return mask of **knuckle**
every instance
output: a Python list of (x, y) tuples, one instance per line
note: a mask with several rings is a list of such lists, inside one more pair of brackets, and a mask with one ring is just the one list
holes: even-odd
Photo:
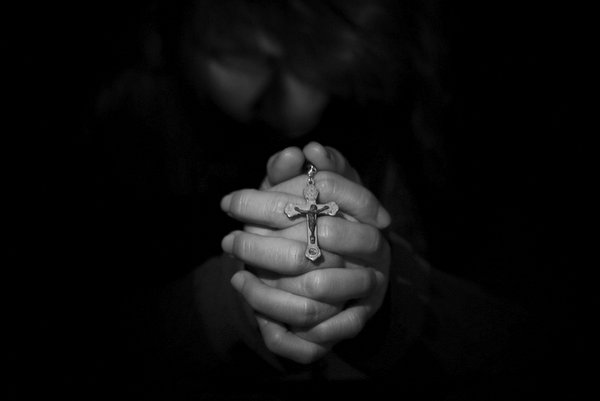
[(304, 276), (303, 285), (303, 290), (307, 297), (320, 298), (325, 292), (325, 287), (323, 274), (323, 270), (315, 270)]
[(367, 233), (364, 237), (364, 242), (366, 251), (370, 253), (376, 253), (380, 251), (383, 244), (383, 238), (380, 232), (375, 228), (371, 226), (366, 226)]
[(288, 250), (288, 256), (290, 260), (292, 269), (302, 271), (306, 269), (307, 264), (305, 254), (304, 256), (305, 251), (303, 247), (299, 243), (293, 245), (295, 246), (290, 246)]
[(355, 210), (360, 210), (364, 217), (363, 217), (362, 221), (367, 222), (372, 221), (376, 221), (379, 208), (379, 202), (373, 193), (362, 186), (362, 190), (356, 191), (353, 195), (353, 202)]
[(242, 258), (248, 255), (252, 252), (253, 247), (251, 241), (249, 241), (246, 235), (240, 234), (241, 235), (236, 235), (233, 244), (233, 253), (237, 256)]
[(376, 209), (373, 206), (377, 204), (376, 200), (373, 194), (369, 191), (365, 189), (364, 191), (360, 191), (356, 196), (355, 200), (356, 204), (356, 208), (360, 210), (374, 210), (376, 213)]
[(231, 210), (233, 214), (240, 215), (244, 215), (247, 211), (249, 207), (250, 200), (248, 195), (246, 191), (238, 191), (232, 196), (231, 203)]
[(299, 324), (302, 326), (308, 326), (314, 324), (314, 322), (318, 321), (319, 315), (320, 315), (318, 306), (312, 300), (306, 299), (302, 304), (301, 309), (301, 313), (299, 317)]
[(336, 192), (336, 182), (333, 176), (330, 172), (326, 171), (318, 172), (318, 179), (315, 184), (320, 193), (325, 193), (329, 195), (329, 197), (333, 197)]
[(319, 239), (325, 239), (325, 240), (333, 238), (338, 238), (335, 231), (335, 225), (332, 218), (328, 218), (328, 215), (323, 217), (319, 218), (318, 225), (318, 229)]

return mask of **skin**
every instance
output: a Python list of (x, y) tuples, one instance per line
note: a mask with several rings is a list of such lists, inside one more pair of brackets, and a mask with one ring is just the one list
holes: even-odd
[(183, 47), (188, 81), (200, 96), (206, 96), (224, 112), (233, 119), (242, 122), (262, 121), (289, 137), (300, 137), (317, 125), (330, 99), (328, 94), (316, 87), (300, 79), (282, 64), (283, 49), (276, 41), (259, 32), (255, 36), (255, 45), (249, 53), (229, 49), (217, 50), (218, 56), (212, 56), (193, 44), (190, 37), (185, 38)]
[[(266, 346), (274, 353), (301, 363), (311, 363), (325, 355), (336, 342), (356, 336), (381, 305), (387, 287), (390, 259), (390, 247), (380, 231), (390, 224), (390, 216), (375, 197), (366, 188), (359, 184), (356, 172), (338, 151), (313, 142), (302, 149), (288, 148), (271, 157), (267, 165), (267, 173), (260, 190), (245, 189), (233, 192), (222, 199), (221, 208), (231, 216), (247, 224), (244, 230), (231, 232), (222, 241), (223, 250), (243, 261), (250, 268), (237, 272), (230, 281), (253, 309)], [(336, 201), (340, 206), (344, 217), (319, 217), (320, 233), (319, 240), (324, 256), (315, 265), (303, 256), (306, 243), (306, 222), (288, 219), (282, 211), (287, 203), (301, 201), (306, 178), (301, 171), (305, 160), (310, 160), (319, 170), (315, 178), (321, 202)]]
[[(389, 246), (380, 231), (389, 225), (390, 217), (371, 193), (360, 184), (360, 177), (343, 156), (336, 149), (313, 142), (301, 149), (296, 147), (284, 149), (269, 159), (265, 178), (258, 190), (245, 189), (233, 192), (222, 199), (221, 208), (232, 217), (246, 224), (244, 230), (232, 232), (221, 241), (223, 250), (243, 261), (247, 268), (233, 275), (231, 282), (253, 309), (265, 343), (272, 352), (300, 363), (311, 363), (324, 356), (335, 343), (358, 334), (381, 304), (387, 287), (390, 253)], [(284, 51), (279, 43), (261, 32), (256, 32), (253, 50), (247, 53), (216, 45), (216, 53), (208, 53), (194, 46), (190, 36), (183, 41), (187, 79), (200, 96), (206, 96), (225, 113), (239, 122), (262, 121), (289, 137), (300, 137), (316, 126), (330, 99), (328, 94), (295, 76), (281, 61)], [(302, 170), (306, 161), (313, 163), (319, 171), (315, 177), (321, 203), (336, 201), (343, 212), (343, 217), (319, 217), (319, 240), (323, 255), (315, 264), (304, 257), (306, 242), (306, 219), (288, 220), (283, 211), (286, 204), (304, 202), (302, 192), (307, 180)]]

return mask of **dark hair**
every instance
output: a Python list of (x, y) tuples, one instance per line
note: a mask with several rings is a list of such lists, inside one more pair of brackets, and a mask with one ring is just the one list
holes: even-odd
[[(186, 33), (193, 27), (193, 40), (200, 50), (209, 51), (212, 44), (228, 40), (238, 42), (250, 37), (249, 33), (264, 32), (279, 41), (287, 51), (282, 62), (301, 78), (343, 100), (342, 104), (357, 103), (361, 111), (355, 115), (370, 121), (380, 121), (382, 116), (393, 120), (393, 127), (379, 130), (370, 127), (367, 131), (392, 137), (403, 144), (386, 147), (405, 164), (412, 164), (425, 171), (423, 181), (435, 181), (434, 186), (443, 186), (449, 171), (443, 141), (443, 111), (448, 100), (441, 83), (440, 66), (444, 65), (443, 47), (439, 41), (440, 22), (436, 3), (432, 0), (157, 0), (143, 15), (139, 38), (155, 38), (161, 45), (158, 59), (154, 50), (141, 65), (151, 78), (182, 78), (182, 42)], [(132, 104), (148, 109), (142, 119), (155, 121), (158, 113), (141, 100), (154, 94), (150, 80), (139, 78), (137, 83), (121, 79), (133, 87)], [(172, 97), (161, 93), (154, 100), (160, 104)], [(175, 137), (170, 128), (168, 138)], [(179, 148), (190, 149), (186, 145)]]
[(397, 89), (402, 83), (410, 81), (412, 50), (408, 24), (405, 17), (395, 2), (387, 0), (297, 0), (283, 1), (261, 0), (188, 0), (173, 2), (159, 0), (155, 12), (157, 24), (156, 28), (163, 40), (164, 67), (176, 70), (181, 57), (179, 45), (186, 29), (191, 29), (194, 41), (200, 49), (208, 51), (213, 44), (226, 41), (239, 42), (249, 37), (248, 33), (260, 31), (280, 42), (286, 51), (282, 61), (300, 78), (334, 95), (364, 103), (378, 99), (387, 100), (401, 92)]

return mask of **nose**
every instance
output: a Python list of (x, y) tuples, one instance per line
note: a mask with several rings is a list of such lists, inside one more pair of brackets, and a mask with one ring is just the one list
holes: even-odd
[(329, 97), (326, 93), (318, 88), (298, 79), (295, 75), (288, 71), (282, 70), (273, 75), (271, 80), (255, 103), (255, 112), (257, 117), (275, 128), (283, 131), (290, 136), (299, 136), (311, 130), (319, 121), (322, 113), (328, 103)]

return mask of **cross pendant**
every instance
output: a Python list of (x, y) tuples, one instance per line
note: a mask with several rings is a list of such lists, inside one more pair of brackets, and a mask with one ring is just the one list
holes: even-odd
[(313, 177), (316, 172), (315, 166), (310, 166), (308, 181), (303, 193), (307, 203), (304, 209), (299, 205), (290, 203), (286, 206), (284, 211), (288, 218), (293, 218), (300, 215), (305, 215), (307, 224), (307, 245), (305, 253), (306, 258), (313, 262), (321, 256), (321, 251), (318, 244), (317, 221), (318, 216), (323, 215), (333, 216), (338, 212), (339, 208), (335, 202), (329, 202), (325, 204), (317, 204), (318, 191), (314, 183)]

